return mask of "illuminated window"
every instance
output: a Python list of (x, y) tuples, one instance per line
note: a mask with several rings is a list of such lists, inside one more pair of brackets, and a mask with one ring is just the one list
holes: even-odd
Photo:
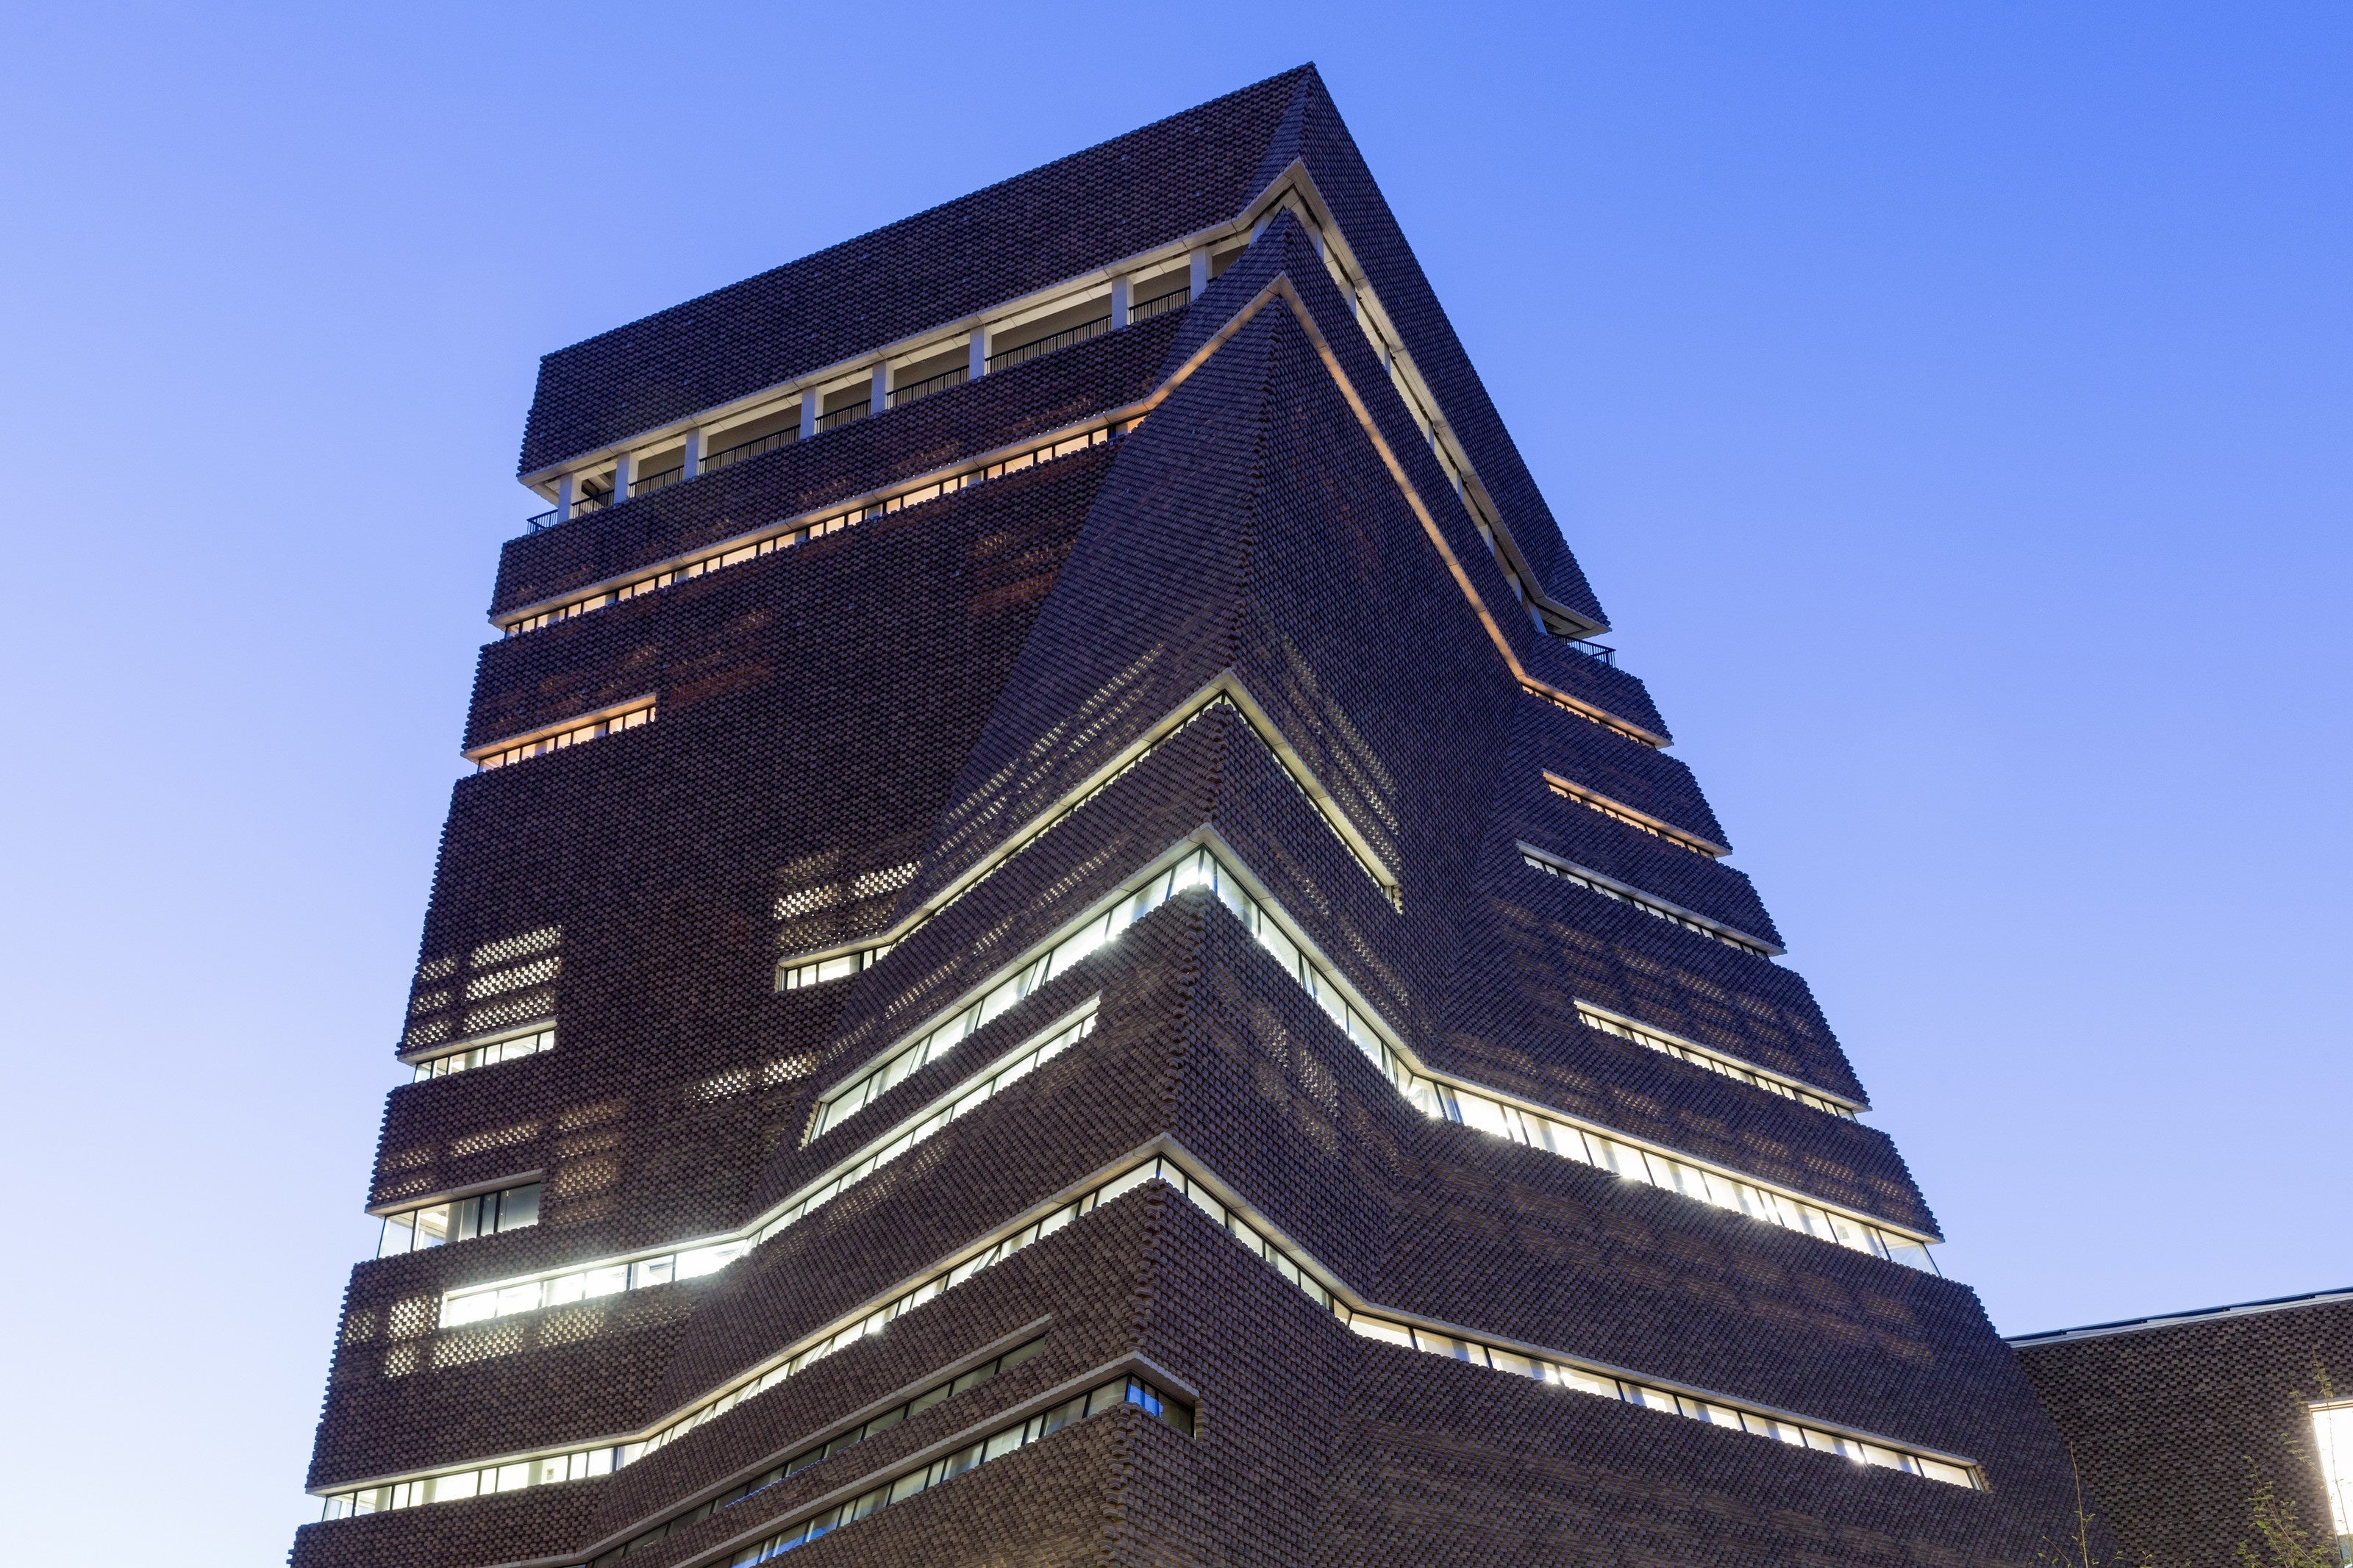
[(2334, 1405), (2313, 1409), (2316, 1455), (2329, 1500), (2340, 1555), (2353, 1562), (2353, 1405)]
[(1646, 1047), (1849, 1120), (1855, 1119), (1856, 1110), (1850, 1104), (1838, 1101), (1649, 1026), (1609, 1014), (1580, 1001), (1577, 1005), (1582, 1022), (1595, 1029), (1639, 1043)]
[(423, 1081), (520, 1058), (554, 1048), (555, 1032), (552, 1026), (530, 1030), (415, 1063), (415, 1081)]
[(656, 715), (656, 704), (649, 702), (627, 711), (475, 755), (479, 771), (489, 771), (651, 722)]
[(532, 1226), (538, 1222), (542, 1184), (534, 1182), (497, 1191), (396, 1212), (385, 1216), (376, 1258), (386, 1258)]
[[(916, 506), (982, 483), (1110, 442), (1111, 430), (1107, 425), (1056, 438), (1013, 456), (924, 482), (881, 500), (839, 512), (778, 526), (723, 545), (711, 553), (502, 624), (505, 636), (512, 637), (809, 542), (868, 521)], [(1141, 423), (1140, 417), (1129, 421), (1130, 427)]]
[(790, 1457), (762, 1474), (702, 1504), (684, 1511), (593, 1558), (588, 1568), (606, 1568), (632, 1552), (646, 1550), (671, 1534), (802, 1472), (951, 1398), (1022, 1364), (1044, 1347), (1042, 1336), (941, 1383), (912, 1399)]
[[(878, 1307), (837, 1323), (746, 1374), (733, 1385), (671, 1418), (644, 1436), (491, 1467), (417, 1478), (326, 1496), (324, 1517), (330, 1520), (608, 1473), (678, 1440), (796, 1375), (817, 1362), (887, 1330), (897, 1319), (1148, 1183), (1162, 1182), (1202, 1210), (1233, 1240), (1354, 1331), (1370, 1338), (1551, 1384), (1960, 1486), (1980, 1485), (1970, 1463), (1858, 1433), (1841, 1434), (1746, 1407), (1727, 1396), (1625, 1381), (1556, 1354), (1539, 1355), (1472, 1337), (1445, 1335), (1383, 1317), (1377, 1309), (1350, 1305), (1320, 1267), (1303, 1261), (1287, 1242), (1248, 1222), (1213, 1193), (1208, 1182), (1164, 1156), (1126, 1167), (1077, 1198), (974, 1248), (952, 1265), (937, 1267)], [(1178, 1406), (1162, 1418), (1188, 1430), (1191, 1411)]]
[(1555, 774), (1547, 773), (1545, 780), (1554, 795), (1571, 800), (1617, 822), (1694, 853), (1713, 858), (1722, 854), (1723, 850), (1692, 836), (1684, 835), (1636, 814)]
[(1769, 957), (1774, 951), (1767, 945), (1721, 925), (1694, 917), (1615, 880), (1522, 845), (1523, 860), (1526, 866), (1637, 909), (1649, 915), (1749, 953)]
[(839, 954), (822, 960), (794, 965), (779, 965), (776, 990), (796, 990), (849, 977), (870, 967), (891, 951), (892, 943), (882, 943), (875, 946)]
[(1046, 1436), (1071, 1424), (1118, 1407), (1134, 1407), (1190, 1436), (1193, 1431), (1193, 1409), (1138, 1377), (1129, 1376), (1107, 1383), (1025, 1421), (1013, 1424), (925, 1468), (908, 1473), (735, 1553), (728, 1561), (731, 1568), (744, 1568), (766, 1561)]
[(1095, 1004), (1092, 999), (1078, 1015), (1067, 1017), (950, 1089), (935, 1101), (838, 1164), (744, 1230), (689, 1244), (677, 1251), (577, 1267), (557, 1273), (498, 1282), (449, 1292), (443, 1300), (438, 1323), (448, 1328), (650, 1286), (671, 1283), (715, 1272), (851, 1187), (1086, 1037), (1095, 1027)]

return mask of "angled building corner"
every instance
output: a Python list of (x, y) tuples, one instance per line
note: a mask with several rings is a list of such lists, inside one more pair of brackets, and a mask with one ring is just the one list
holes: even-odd
[(549, 508), (503, 550), (477, 683), (417, 973), (369, 1203), (385, 1240), (353, 1273), (308, 1482), (324, 1513), (294, 1543), (302, 1568), (818, 1563), (2033, 1563), (2071, 1518), (2067, 1453), (1971, 1291), (1936, 1272), (1937, 1226), (1829, 1027), (1641, 684), (1596, 642), (1604, 616), (1312, 67), (1304, 68), (545, 358), (520, 467)]

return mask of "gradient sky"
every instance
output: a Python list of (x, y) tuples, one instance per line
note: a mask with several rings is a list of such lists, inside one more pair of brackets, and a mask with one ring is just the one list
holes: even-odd
[(0, 1166), (16, 1215), (0, 1497), (13, 1561), (277, 1562), (291, 1536), (342, 1287), (373, 1230), (359, 1214), (498, 545), (536, 508), (511, 477), (537, 355), (1313, 58), (1316, 61), (1619, 629), (1610, 639), (1652, 690), (1949, 1237), (1943, 1258), (2009, 1332), (2351, 1284), (2340, 1119), (2347, 1098), (2348, 417), (2353, 406), (2353, 9), (2341, 4), (1281, 5), (1198, 3), (1177, 7), (12, 6), (0, 76), (0, 416), (17, 446), (5, 500), (7, 879)]

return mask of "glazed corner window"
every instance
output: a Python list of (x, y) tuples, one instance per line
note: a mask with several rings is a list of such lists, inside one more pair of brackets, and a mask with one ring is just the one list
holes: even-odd
[(535, 1182), (485, 1194), (391, 1214), (385, 1217), (376, 1257), (386, 1258), (535, 1225), (538, 1220), (542, 1184)]

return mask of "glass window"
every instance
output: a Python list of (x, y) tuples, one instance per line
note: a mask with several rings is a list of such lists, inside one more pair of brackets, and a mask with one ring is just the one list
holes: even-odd
[(1562, 1385), (1588, 1394), (1612, 1399), (1620, 1397), (1619, 1386), (1613, 1381), (1574, 1367), (1562, 1366), (1549, 1369), (1551, 1381), (1556, 1381)]
[(414, 1214), (401, 1214), (385, 1216), (382, 1228), (377, 1257), (381, 1258), (405, 1254), (413, 1249), (415, 1243)]
[(740, 1249), (733, 1245), (724, 1244), (695, 1249), (678, 1255), (675, 1263), (675, 1278), (681, 1279), (699, 1277), (716, 1271), (733, 1260)]
[(538, 1222), (542, 1184), (534, 1183), (509, 1189), (499, 1195), (498, 1231), (503, 1231), (534, 1225)]
[(2353, 1405), (2338, 1405), (2315, 1409), (2312, 1414), (2316, 1440), (2315, 1450), (2334, 1517), (2335, 1533), (2341, 1538), (2353, 1534)]

